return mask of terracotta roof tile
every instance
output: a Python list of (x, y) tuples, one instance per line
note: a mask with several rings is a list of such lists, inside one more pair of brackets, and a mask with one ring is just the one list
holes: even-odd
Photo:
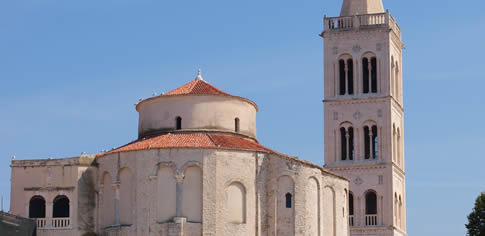
[(231, 135), (223, 134), (192, 133), (177, 133), (175, 134), (170, 133), (166, 134), (141, 140), (138, 140), (106, 153), (105, 154), (148, 149), (169, 148), (215, 148), (236, 149), (249, 150), (273, 152), (272, 150), (261, 145), (253, 140), (241, 137)]
[(243, 97), (235, 96), (229, 94), (219, 89), (207, 82), (201, 79), (197, 79), (187, 83), (184, 85), (169, 92), (158, 96), (145, 99), (141, 100), (139, 104), (145, 101), (155, 99), (161, 97), (165, 97), (183, 95), (215, 95), (231, 97), (243, 100), (251, 104), (258, 110), (257, 104), (248, 99)]
[(320, 166), (314, 164), (308, 161), (306, 161), (277, 152), (265, 147), (254, 140), (228, 134), (192, 133), (170, 133), (162, 135), (132, 142), (121, 147), (108, 152), (96, 154), (96, 157), (99, 157), (114, 153), (151, 149), (168, 148), (215, 148), (228, 149), (245, 150), (269, 152), (277, 155), (282, 158), (298, 162), (321, 170), (326, 173), (348, 181), (346, 178), (328, 171)]
[(219, 89), (203, 80), (194, 80), (180, 87), (162, 95), (162, 96), (179, 95), (189, 94), (206, 95), (218, 95), (231, 96), (231, 95)]

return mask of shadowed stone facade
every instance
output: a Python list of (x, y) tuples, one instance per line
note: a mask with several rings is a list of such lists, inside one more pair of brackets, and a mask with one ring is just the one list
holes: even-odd
[[(171, 236), (220, 235), (348, 235), (348, 180), (311, 163), (273, 151), (259, 144), (256, 139), (256, 114), (258, 109), (255, 103), (247, 99), (224, 93), (203, 80), (199, 73), (195, 80), (169, 93), (143, 100), (136, 106), (140, 116), (138, 140), (108, 152), (63, 159), (37, 160), (12, 160), (12, 213), (37, 219), (38, 235), (81, 235), (92, 233), (99, 235), (156, 235)], [(60, 209), (59, 196), (68, 200), (68, 216), (56, 217), (54, 213)]]

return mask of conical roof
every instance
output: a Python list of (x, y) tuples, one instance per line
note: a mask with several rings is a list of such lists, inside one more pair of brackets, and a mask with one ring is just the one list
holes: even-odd
[(382, 0), (344, 0), (343, 2), (341, 11), (340, 16), (344, 16), (361, 15), (365, 14), (384, 13), (385, 11), (383, 5)]
[(140, 100), (137, 106), (146, 101), (159, 98), (175, 96), (183, 96), (198, 95), (221, 96), (225, 96), (234, 98), (242, 100), (249, 103), (255, 107), (258, 112), (258, 107), (255, 102), (254, 102), (249, 99), (242, 97), (232, 95), (221, 90), (209, 83), (204, 80), (201, 75), (199, 70), (197, 77), (193, 80), (169, 92), (156, 96), (145, 99)]

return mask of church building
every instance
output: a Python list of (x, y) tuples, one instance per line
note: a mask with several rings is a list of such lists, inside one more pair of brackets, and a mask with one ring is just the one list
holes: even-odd
[(56, 159), (12, 160), (11, 196), (10, 213), (36, 220), (37, 236), (271, 236), (371, 236), (406, 236), (402, 90), (401, 67), (403, 45), (399, 27), (388, 11), (384, 11), (381, 0), (344, 0), (340, 17), (324, 17), (324, 91), (325, 163), (324, 167), (277, 152), (260, 144), (257, 139), (256, 118), (258, 106), (251, 100), (224, 92), (203, 79), (200, 70), (195, 79), (167, 93), (141, 100), (135, 105), (139, 116), (137, 139), (118, 148), (96, 154)]

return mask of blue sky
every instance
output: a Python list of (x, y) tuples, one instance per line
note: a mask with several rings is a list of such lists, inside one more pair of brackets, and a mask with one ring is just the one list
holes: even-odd
[[(193, 79), (200, 67), (206, 80), (229, 93), (250, 98), (259, 105), (258, 122), (258, 138), (261, 143), (278, 151), (323, 165), (323, 44), (319, 34), (323, 27), (323, 15), (335, 16), (339, 14), (341, 1), (307, 0), (225, 1), (221, 0), (185, 1), (112, 0), (100, 1), (20, 0), (12, 1), (0, 0), (0, 192), (8, 210), (10, 191), (10, 159), (14, 154), (20, 159), (75, 156), (82, 152), (93, 153), (119, 146), (135, 139), (137, 135), (137, 115), (133, 104), (155, 92), (167, 92)], [(482, 148), (485, 143), (485, 94), (484, 62), (481, 56), (485, 54), (485, 30), (484, 1), (417, 0), (399, 1), (384, 0), (384, 4), (401, 26), (405, 46), (403, 67), (405, 114), (405, 149), (406, 153), (408, 233), (412, 235), (465, 235), (466, 214), (471, 211), (475, 197), (485, 189), (485, 155)]]

